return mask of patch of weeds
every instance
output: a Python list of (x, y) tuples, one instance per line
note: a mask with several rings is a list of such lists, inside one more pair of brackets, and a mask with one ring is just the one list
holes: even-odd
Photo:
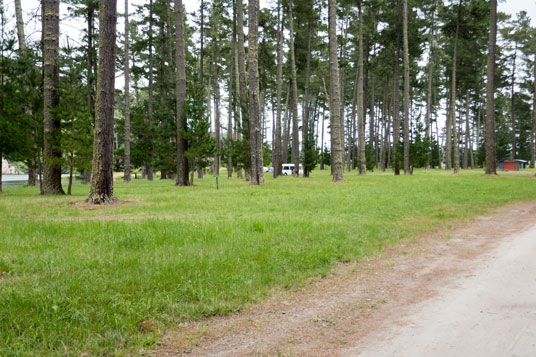
[(265, 230), (265, 226), (263, 222), (257, 221), (252, 224), (252, 230), (255, 232), (259, 233), (263, 233)]

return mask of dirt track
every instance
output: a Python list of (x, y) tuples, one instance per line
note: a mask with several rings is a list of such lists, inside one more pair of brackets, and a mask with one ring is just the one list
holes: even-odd
[[(262, 303), (252, 305), (240, 313), (225, 317), (217, 317), (185, 325), (167, 332), (162, 345), (147, 353), (159, 356), (187, 355), (192, 356), (297, 355), (309, 356), (356, 355), (390, 356), (451, 355), (536, 355), (536, 304), (536, 259), (531, 259), (536, 253), (536, 201), (503, 207), (456, 230), (445, 231), (388, 248), (382, 255), (362, 262), (339, 267), (332, 276), (312, 283), (300, 291), (279, 291)], [(505, 331), (511, 331), (511, 336), (500, 340), (486, 333), (494, 331), (502, 337)], [(408, 344), (415, 347), (409, 351)], [(477, 350), (478, 346), (488, 349)]]

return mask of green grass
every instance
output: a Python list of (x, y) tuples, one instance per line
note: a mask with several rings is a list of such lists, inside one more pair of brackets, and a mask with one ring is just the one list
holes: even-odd
[(332, 184), (328, 172), (314, 171), (310, 179), (284, 177), (274, 180), (269, 174), (264, 187), (252, 187), (237, 179), (220, 178), (220, 189), (216, 191), (214, 176), (195, 181), (196, 187), (176, 188), (170, 180), (147, 182), (138, 180), (129, 185), (117, 182), (114, 190), (121, 200), (136, 203), (88, 211), (73, 207), (70, 202), (83, 200), (89, 191), (87, 186), (75, 185), (73, 197), (40, 197), (36, 188), (8, 188), (0, 198), (0, 355), (79, 355), (126, 354), (154, 344), (159, 339), (158, 332), (144, 330), (140, 322), (152, 319), (161, 327), (185, 321), (233, 311), (270, 293), (271, 289), (303, 285), (310, 277), (326, 275), (337, 262), (359, 260), (380, 250), (384, 245), (428, 231), (440, 229), (453, 220), (465, 219), (492, 207), (514, 201), (536, 199), (536, 180), (526, 177), (484, 177), (482, 171), (464, 172), (457, 178), (448, 173), (417, 171), (413, 177), (395, 177), (389, 173), (359, 177), (354, 173), (346, 174), (344, 184)]

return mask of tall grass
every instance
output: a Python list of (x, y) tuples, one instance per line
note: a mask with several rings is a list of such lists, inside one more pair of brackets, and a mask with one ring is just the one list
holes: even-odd
[(310, 179), (281, 177), (276, 180), (269, 176), (264, 187), (253, 187), (237, 179), (220, 179), (220, 189), (216, 190), (214, 177), (207, 176), (193, 187), (179, 188), (167, 179), (150, 182), (138, 180), (129, 185), (115, 182), (116, 196), (130, 204), (87, 211), (71, 203), (83, 201), (88, 191), (88, 186), (74, 185), (72, 197), (40, 197), (36, 188), (8, 188), (0, 200), (0, 355), (80, 355), (122, 354), (156, 343), (159, 334), (140, 322), (154, 320), (156, 327), (233, 311), (268, 294), (273, 287), (288, 287), (303, 284), (308, 277), (327, 274), (336, 262), (353, 261), (375, 253), (385, 245), (427, 230), (436, 230), (452, 220), (468, 218), (491, 207), (518, 200), (536, 200), (536, 181), (526, 177), (484, 177), (481, 172), (465, 172), (456, 177), (444, 172), (418, 171), (411, 177), (375, 173), (359, 178), (355, 173), (347, 174), (343, 184), (332, 184), (328, 172), (314, 171)]

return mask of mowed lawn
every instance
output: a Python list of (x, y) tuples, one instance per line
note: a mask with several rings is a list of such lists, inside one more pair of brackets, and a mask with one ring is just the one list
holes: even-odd
[[(326, 275), (336, 263), (357, 260), (381, 250), (384, 245), (428, 231), (441, 229), (454, 220), (467, 219), (498, 205), (521, 200), (536, 200), (536, 180), (530, 177), (485, 177), (481, 170), (463, 172), (458, 176), (436, 171), (416, 171), (412, 177), (375, 173), (360, 178), (355, 172), (346, 175), (344, 184), (332, 184), (328, 171), (314, 171), (310, 179), (282, 177), (275, 180), (267, 174), (265, 187), (255, 187), (235, 178), (228, 180), (223, 169), (218, 191), (212, 175), (196, 181), (194, 187), (175, 187), (171, 180), (135, 181), (129, 185), (116, 181), (115, 191), (119, 199), (129, 203), (89, 211), (79, 204), (87, 195), (89, 187), (80, 184), (73, 186), (74, 196), (40, 197), (36, 188), (8, 188), (0, 198), (0, 355), (77, 355), (128, 354), (155, 344), (163, 327), (194, 319), (234, 311), (269, 294), (272, 288), (304, 285), (308, 277)], [(143, 327), (146, 320), (154, 322), (155, 329)]]

